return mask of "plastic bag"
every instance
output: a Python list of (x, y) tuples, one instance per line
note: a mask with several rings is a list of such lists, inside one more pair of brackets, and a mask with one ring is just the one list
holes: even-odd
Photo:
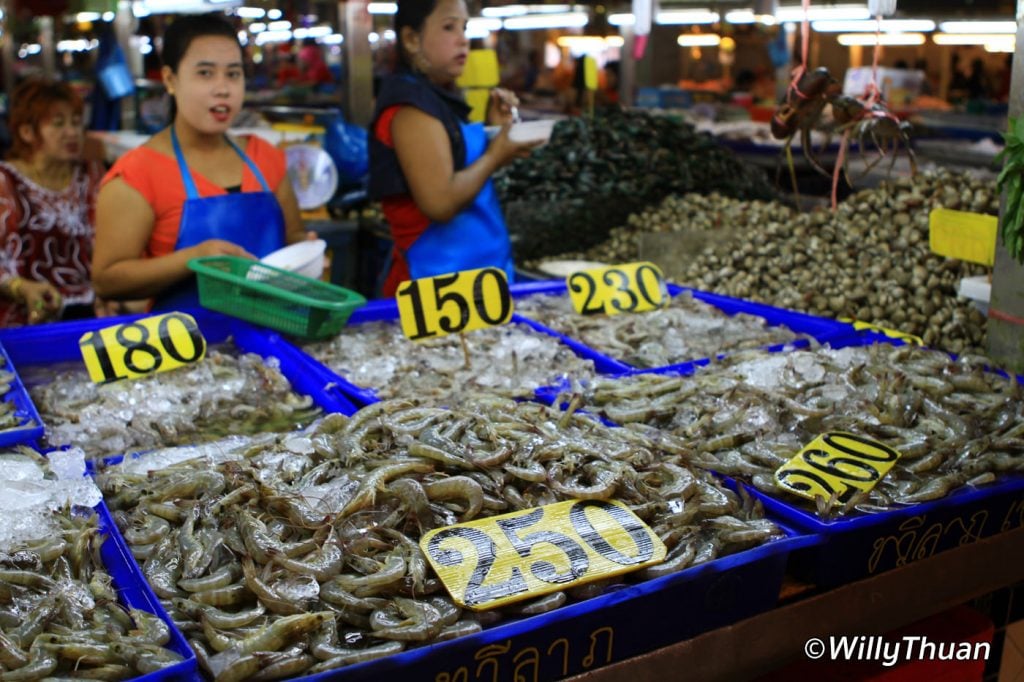
[(366, 178), (369, 169), (368, 146), (368, 134), (364, 128), (345, 121), (340, 115), (336, 115), (326, 122), (323, 146), (338, 168), (340, 179), (343, 184), (353, 184), (361, 182)]
[(108, 42), (109, 50), (102, 50), (97, 62), (97, 79), (108, 99), (116, 100), (132, 94), (135, 90), (134, 80), (128, 66), (123, 52), (118, 44), (112, 40)]

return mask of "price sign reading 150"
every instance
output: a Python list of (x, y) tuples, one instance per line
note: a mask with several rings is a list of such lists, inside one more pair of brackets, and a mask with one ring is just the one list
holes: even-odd
[(511, 319), (513, 307), (506, 274), (499, 268), (489, 267), (480, 269), (463, 271), (404, 282), (399, 286), (396, 295), (403, 332), (410, 340), (418, 340), (505, 324)]

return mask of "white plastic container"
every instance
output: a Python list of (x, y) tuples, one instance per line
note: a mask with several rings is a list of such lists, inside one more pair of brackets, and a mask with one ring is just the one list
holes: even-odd
[(991, 294), (991, 284), (989, 275), (976, 276), (963, 278), (960, 282), (958, 291), (959, 295), (971, 299), (974, 304), (983, 314), (987, 315)]
[[(310, 278), (319, 279), (323, 272), (325, 257), (326, 242), (321, 239), (298, 242), (273, 252), (262, 258), (260, 262)], [(250, 279), (262, 279), (260, 269), (256, 268), (250, 270), (247, 276)]]

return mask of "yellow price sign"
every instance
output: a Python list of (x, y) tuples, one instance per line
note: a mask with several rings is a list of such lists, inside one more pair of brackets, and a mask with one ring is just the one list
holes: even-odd
[(901, 340), (908, 344), (922, 346), (924, 345), (923, 339), (918, 336), (904, 332), (887, 328), (881, 326), (847, 317), (841, 317), (837, 319), (841, 322), (851, 323), (856, 331), (868, 330), (878, 332), (890, 338)]
[(989, 215), (943, 208), (936, 208), (929, 213), (929, 244), (931, 251), (940, 255), (990, 266), (994, 264), (998, 225), (998, 217)]
[(582, 314), (593, 314), (604, 313), (610, 315), (626, 312), (643, 312), (661, 308), (669, 298), (662, 271), (652, 263), (640, 262), (574, 272), (567, 277), (566, 281), (575, 310)]
[(413, 341), (505, 324), (511, 319), (513, 305), (505, 272), (499, 268), (487, 267), (408, 281), (399, 285), (396, 295), (403, 332)]
[(612, 577), (660, 563), (666, 558), (666, 547), (650, 528), (620, 501), (570, 500), (537, 508), (482, 519), (430, 531), (423, 536), (420, 545), (432, 566), (457, 604), (475, 610), (484, 610), (566, 589), (576, 585)]
[(80, 337), (79, 346), (90, 377), (95, 382), (99, 383), (144, 376), (159, 371), (175, 369), (205, 358), (207, 344), (194, 318), (178, 311), (111, 326), (97, 331), (90, 331)]
[(819, 496), (838, 504), (846, 503), (857, 493), (870, 491), (892, 468), (900, 456), (899, 452), (880, 442), (855, 434), (843, 432), (830, 432), (819, 436), (775, 472), (775, 482), (783, 488), (799, 496), (814, 500)]
[(584, 71), (584, 86), (586, 90), (594, 91), (598, 89), (598, 72), (596, 60), (591, 56), (588, 55), (584, 57), (583, 65)]

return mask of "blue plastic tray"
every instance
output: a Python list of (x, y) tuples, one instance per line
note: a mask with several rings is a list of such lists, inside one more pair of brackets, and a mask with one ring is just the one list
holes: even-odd
[(1, 369), (14, 373), (14, 379), (9, 385), (9, 389), (4, 398), (5, 402), (13, 403), (15, 416), (20, 422), (22, 426), (0, 431), (0, 447), (24, 443), (33, 443), (42, 437), (44, 430), (42, 420), (21, 380), (14, 364), (1, 343), (0, 353), (6, 361)]
[(659, 648), (738, 621), (776, 606), (789, 553), (820, 541), (816, 536), (792, 536), (673, 574), (613, 591), (592, 599), (562, 607), (553, 612), (494, 626), (480, 633), (378, 659), (300, 678), (303, 682), (324, 681), (426, 680), (515, 682), (523, 680), (554, 680), (574, 675)]
[[(513, 314), (511, 323), (521, 323), (547, 335), (552, 336), (575, 352), (578, 356), (593, 361), (596, 371), (605, 374), (618, 374), (629, 371), (630, 367), (618, 361), (601, 354), (578, 342), (517, 314)], [(357, 386), (298, 348), (295, 348), (296, 356), (306, 363), (309, 371), (319, 376), (321, 380), (336, 386), (361, 407), (381, 401), (373, 389)], [(380, 299), (369, 303), (355, 311), (350, 318), (347, 326), (352, 327), (362, 323), (375, 322), (397, 322), (399, 318), (397, 303), (394, 299)], [(280, 339), (280, 343), (288, 344), (284, 339)]]
[(166, 668), (134, 678), (136, 682), (180, 681), (185, 682), (200, 679), (195, 654), (166, 612), (146, 581), (141, 570), (128, 549), (105, 504), (102, 502), (93, 509), (99, 516), (100, 529), (108, 536), (101, 546), (100, 554), (104, 565), (113, 580), (114, 586), (125, 605), (158, 615), (169, 626), (171, 638), (165, 646), (184, 657), (182, 661)]
[[(318, 374), (308, 371), (308, 364), (291, 345), (284, 342), (275, 334), (255, 327), (235, 318), (203, 309), (185, 310), (195, 318), (207, 342), (211, 344), (220, 343), (231, 337), (240, 351), (256, 353), (265, 358), (278, 358), (281, 371), (297, 392), (311, 396), (315, 402), (328, 412), (354, 413), (356, 408), (337, 387), (331, 385)], [(116, 324), (142, 318), (147, 315), (134, 315), (54, 324), (0, 331), (0, 340), (8, 349), (13, 366), (22, 365), (47, 364), (77, 360), (81, 358), (78, 341), (82, 334)]]
[[(730, 316), (743, 313), (763, 318), (769, 326), (785, 326), (794, 332), (809, 335), (822, 344), (827, 343), (835, 347), (861, 337), (863, 333), (854, 329), (852, 324), (716, 294), (671, 284), (667, 284), (671, 297), (687, 291), (696, 299), (713, 306)], [(513, 285), (511, 289), (514, 298), (536, 294), (567, 295), (568, 291), (564, 279)], [(765, 348), (774, 351), (808, 346), (807, 340), (799, 340), (789, 344), (777, 344)], [(701, 361), (707, 362), (708, 358), (693, 358), (665, 367), (669, 369), (685, 370), (696, 362)], [(531, 320), (526, 323), (542, 331), (558, 334), (537, 322)], [(612, 359), (616, 363), (634, 371), (638, 369), (620, 360)], [(569, 340), (580, 348), (587, 348), (581, 341)]]

